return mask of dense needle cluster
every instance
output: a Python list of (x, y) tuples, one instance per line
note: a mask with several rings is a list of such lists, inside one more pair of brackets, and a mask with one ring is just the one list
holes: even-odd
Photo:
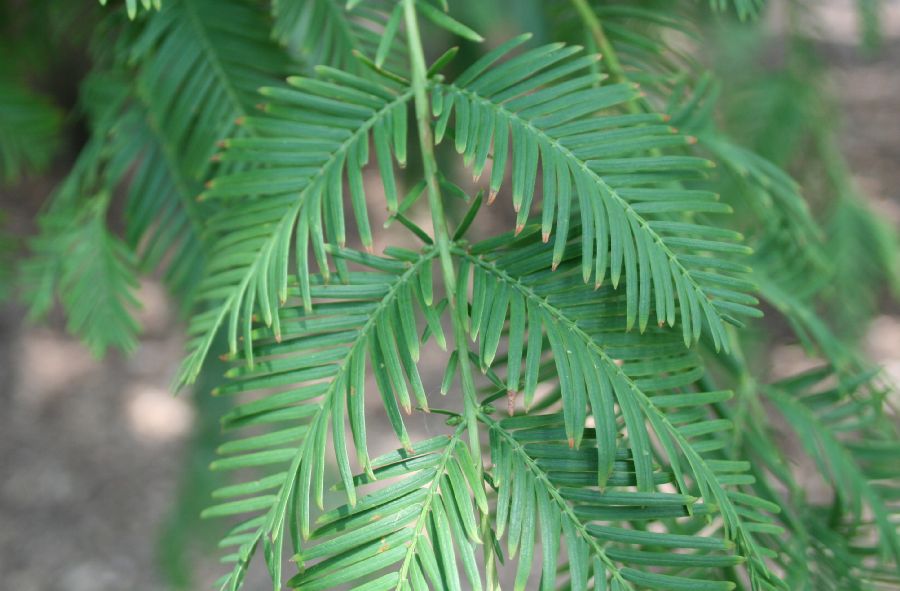
[[(798, 31), (784, 87), (746, 85), (744, 96), (727, 93), (712, 64), (701, 64), (703, 31), (722, 25), (752, 29), (762, 0), (695, 2), (527, 2), (542, 18), (542, 41), (511, 31), (489, 35), (479, 2), (430, 0), (126, 0), (124, 10), (107, 13), (94, 36), (94, 69), (82, 88), (91, 137), (42, 217), (23, 271), (34, 315), (45, 313), (58, 293), (73, 330), (97, 350), (134, 347), (138, 328), (129, 315), (137, 272), (160, 270), (188, 313), (188, 352), (175, 387), (192, 385), (215, 354), (232, 364), (212, 394), (234, 400), (221, 422), (226, 438), (211, 469), (236, 473), (203, 515), (233, 520), (220, 545), (229, 568), (218, 585), (236, 590), (257, 561), (267, 567), (275, 589), (557, 589), (670, 590), (879, 589), (898, 584), (900, 492), (896, 419), (887, 403), (891, 388), (857, 350), (858, 328), (874, 311), (868, 295), (884, 280), (897, 282), (896, 240), (854, 194), (818, 96), (797, 102), (789, 84), (811, 84), (819, 73)], [(828, 177), (829, 216), (813, 215), (778, 143), (813, 136)], [(760, 368), (758, 351), (777, 322), (786, 323), (819, 367), (775, 382)], [(809, 502), (791, 465), (793, 453), (811, 457), (834, 497), (826, 507)], [(59, 122), (0, 75), (0, 111), (30, 107), (37, 138)], [(28, 144), (0, 137), (3, 178), (46, 159), (39, 140)], [(374, 410), (392, 429), (396, 450), (376, 457), (370, 437)], [(487, 236), (479, 219), (491, 203), (512, 211), (505, 232)], [(444, 416), (442, 432), (424, 440), (414, 435), (425, 414)], [(777, 115), (792, 123), (778, 140), (753, 131)], [(113, 201), (121, 199), (125, 231), (119, 236), (105, 223)], [(457, 37), (465, 50), (422, 44)], [(426, 362), (444, 369), (441, 382), (427, 377)]]

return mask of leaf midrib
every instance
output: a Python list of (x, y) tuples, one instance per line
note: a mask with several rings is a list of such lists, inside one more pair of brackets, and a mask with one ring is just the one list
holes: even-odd
[(236, 88), (223, 67), (218, 53), (214, 48), (205, 28), (191, 0), (182, 0), (186, 13), (189, 17), (192, 28), (197, 32), (197, 37), (201, 44), (211, 66), (220, 80), (233, 106), (234, 110), (238, 112), (240, 117), (248, 115), (241, 101)]
[[(533, 125), (531, 121), (523, 118), (516, 112), (508, 110), (503, 104), (499, 104), (472, 91), (452, 84), (442, 84), (441, 86), (487, 106), (492, 107), (506, 116), (510, 122), (515, 121), (530, 131), (538, 138), (544, 141), (559, 152), (563, 157), (573, 163), (607, 192), (623, 210), (625, 214), (633, 218), (663, 252), (669, 262), (678, 268), (683, 279), (690, 284), (698, 295), (697, 300), (703, 308), (710, 308), (709, 301), (703, 289), (696, 281), (693, 276), (683, 265), (678, 257), (665, 243), (662, 238), (641, 215), (634, 211), (630, 203), (619, 195), (602, 177), (587, 167), (587, 162), (582, 160), (557, 140), (548, 135), (545, 131)], [(713, 306), (713, 316), (721, 321), (718, 313)], [(722, 347), (727, 350), (727, 339), (722, 339)], [(699, 338), (699, 333), (695, 338)]]
[[(285, 224), (293, 224), (306, 202), (305, 198), (312, 189), (317, 187), (319, 180), (326, 176), (337, 161), (343, 161), (342, 156), (362, 137), (367, 137), (369, 130), (380, 120), (391, 113), (392, 109), (399, 104), (409, 102), (413, 95), (412, 89), (408, 89), (374, 113), (333, 151), (326, 162), (310, 179), (308, 183), (298, 196), (295, 204), (281, 217), (274, 231), (258, 249), (241, 282), (221, 305), (220, 310), (200, 347), (189, 358), (190, 364), (178, 379), (178, 385), (187, 385), (195, 380), (205, 359), (214, 337), (237, 298), (244, 299), (249, 282), (258, 272), (258, 266), (264, 258), (264, 253), (273, 247), (278, 235)], [(229, 348), (232, 354), (236, 353), (235, 339), (229, 335)], [(239, 313), (236, 308), (232, 313)]]
[[(345, 372), (349, 370), (350, 361), (358, 352), (358, 348), (367, 341), (369, 331), (376, 325), (378, 317), (395, 298), (399, 288), (416, 275), (421, 265), (432, 260), (436, 255), (436, 251), (430, 250), (422, 253), (418, 260), (407, 269), (393, 283), (389, 291), (379, 302), (359, 331), (346, 355), (338, 363), (338, 371), (332, 377), (328, 387), (321, 397), (319, 409), (309, 421), (310, 426), (319, 422), (326, 413), (331, 411), (331, 399), (335, 394)], [(281, 531), (286, 516), (283, 510), (279, 518), (277, 509), (286, 505), (288, 501), (304, 456), (308, 454), (308, 447), (313, 439), (307, 435), (298, 447), (298, 451), (284, 475), (284, 480), (277, 495), (262, 524), (253, 537), (258, 541), (268, 533), (276, 530)]]
[[(697, 452), (690, 443), (669, 420), (667, 415), (654, 405), (651, 398), (643, 392), (594, 339), (579, 327), (576, 322), (567, 317), (564, 311), (552, 305), (527, 286), (496, 265), (455, 246), (454, 253), (465, 258), (501, 279), (530, 300), (543, 308), (568, 330), (575, 335), (600, 357), (607, 367), (607, 371), (611, 371), (621, 378), (635, 397), (642, 403), (641, 408), (644, 413), (652, 412), (677, 442), (680, 449), (686, 455), (691, 466), (702, 466), (707, 481), (716, 483), (710, 489), (719, 506), (726, 524), (747, 539), (752, 539), (744, 529), (743, 523), (724, 487), (720, 485), (714, 471), (709, 467), (702, 455)], [(752, 544), (741, 543), (743, 548), (757, 555)]]
[(445, 472), (447, 463), (452, 456), (456, 445), (460, 441), (460, 437), (466, 429), (466, 423), (464, 422), (457, 427), (441, 457), (440, 462), (434, 468), (435, 476), (428, 489), (427, 496), (414, 526), (414, 534), (409, 546), (399, 573), (399, 578), (395, 591), (401, 590), (411, 562), (416, 554), (416, 546), (423, 535), (422, 530), (425, 526), (427, 517), (430, 512), (430, 508), (440, 488), (440, 481)]
[[(561, 495), (558, 490), (549, 480), (546, 474), (530, 456), (513, 436), (496, 421), (486, 414), (479, 410), (478, 418), (492, 430), (499, 434), (516, 453), (522, 457), (528, 471), (534, 475), (534, 480), (540, 482), (550, 496), (561, 509), (562, 514), (571, 522), (581, 536), (592, 548), (595, 554), (600, 557), (620, 583), (627, 586), (626, 588), (633, 589), (630, 583), (623, 578), (617, 565), (605, 552), (605, 548), (598, 543), (597, 539), (588, 533), (583, 523), (579, 520), (570, 506)], [(533, 531), (526, 535), (534, 535)]]

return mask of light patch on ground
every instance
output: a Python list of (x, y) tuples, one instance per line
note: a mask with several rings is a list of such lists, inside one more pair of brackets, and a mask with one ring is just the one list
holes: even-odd
[(770, 381), (778, 381), (814, 368), (821, 365), (821, 361), (809, 357), (803, 347), (796, 345), (781, 345), (775, 347), (772, 351), (770, 358)]
[(137, 295), (140, 305), (140, 309), (135, 311), (136, 318), (142, 329), (143, 336), (165, 336), (170, 330), (172, 315), (170, 299), (163, 285), (157, 281), (142, 279)]
[(69, 385), (90, 373), (101, 368), (101, 364), (93, 358), (85, 347), (78, 341), (62, 337), (57, 333), (42, 328), (24, 332), (19, 352), (20, 382), (17, 394), (25, 404), (41, 406), (55, 396), (63, 394), (69, 390)]
[(127, 392), (128, 398), (126, 413), (132, 432), (141, 440), (152, 443), (164, 442), (182, 438), (189, 432), (194, 418), (192, 409), (184, 398), (176, 397), (164, 388), (139, 383), (131, 386)]
[(900, 317), (883, 315), (875, 318), (872, 322), (865, 338), (866, 351), (873, 361), (884, 368), (885, 373), (894, 384), (900, 384)]

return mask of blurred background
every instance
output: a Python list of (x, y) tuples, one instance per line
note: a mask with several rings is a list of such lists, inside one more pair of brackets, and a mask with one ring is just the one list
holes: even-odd
[[(39, 326), (24, 321), (26, 306), (10, 297), (0, 307), (0, 570), (7, 588), (22, 591), (62, 590), (73, 591), (205, 588), (218, 574), (215, 556), (210, 550), (218, 524), (207, 525), (197, 518), (216, 482), (206, 469), (218, 441), (219, 401), (207, 396), (202, 377), (194, 391), (173, 396), (168, 388), (182, 355), (182, 319), (160, 280), (145, 276), (139, 288), (141, 340), (133, 355), (111, 352), (100, 361), (65, 330), (65, 320), (55, 311)], [(865, 0), (821, 0), (813, 4), (817, 26), (809, 32), (839, 119), (837, 138), (856, 187), (884, 221), (900, 229), (900, 0), (884, 0), (874, 21), (866, 24), (859, 9)], [(0, 187), (0, 211), (7, 238), (0, 257), (18, 257), (23, 238), (35, 232), (35, 218), (54, 186), (66, 175), (87, 134), (76, 106), (79, 83), (90, 67), (86, 38), (102, 12), (96, 2), (82, 2), (82, 13), (72, 18), (84, 24), (56, 32), (51, 20), (23, 23), (14, 16), (24, 2), (0, 0), (2, 22), (46, 41), (47, 51), (29, 56), (40, 74), (32, 81), (54, 104), (63, 119), (64, 136), (43, 174), (16, 179)], [(730, 76), (738, 81), (746, 63), (774, 73), (783, 67), (784, 25), (788, 16), (781, 2), (773, 1), (760, 24), (711, 25), (707, 60), (724, 74), (726, 95)], [(885, 303), (862, 337), (872, 358), (900, 381), (900, 310)], [(523, 8), (534, 3), (482, 2), (468, 21), (503, 23), (499, 38), (542, 25)], [(771, 347), (769, 370), (774, 377), (787, 375), (808, 363), (801, 348), (787, 343)], [(0, 29), (0, 63), (13, 38)], [(754, 28), (755, 44), (741, 44), (741, 29)], [(521, 21), (494, 18), (514, 7)], [(768, 122), (756, 121), (748, 124), (760, 134)], [(0, 277), (7, 288), (12, 279)]]

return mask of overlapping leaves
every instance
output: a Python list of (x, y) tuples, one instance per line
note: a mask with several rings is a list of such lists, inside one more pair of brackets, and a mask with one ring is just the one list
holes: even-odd
[[(401, 409), (411, 412), (410, 390), (418, 406), (428, 406), (416, 365), (420, 334), (412, 302), (417, 302), (433, 331), (440, 331), (430, 304), (430, 268), (434, 253), (396, 252), (402, 258), (384, 258), (345, 251), (340, 255), (365, 266), (366, 271), (348, 272), (346, 283), (326, 284), (320, 276), (312, 276), (309, 293), (316, 301), (315, 309), (304, 309), (298, 288), (288, 288), (286, 304), (279, 310), (280, 332), (261, 326), (254, 330), (255, 365), (241, 364), (228, 371), (232, 380), (214, 392), (219, 395), (239, 396), (240, 402), (223, 420), (224, 428), (241, 432), (243, 437), (224, 444), (219, 450), (225, 457), (212, 465), (217, 470), (263, 469), (256, 479), (222, 489), (214, 495), (224, 502), (207, 510), (206, 516), (242, 515), (244, 519), (222, 544), (234, 550), (227, 561), (235, 563), (233, 572), (222, 581), (235, 589), (240, 583), (258, 543), (264, 545), (266, 559), (274, 580), (280, 584), (282, 548), (287, 530), (291, 532), (295, 551), (301, 551), (301, 542), (310, 536), (312, 503), (324, 508), (327, 442), (331, 440), (341, 479), (351, 506), (358, 502), (347, 442), (354, 442), (357, 462), (371, 478), (379, 467), (368, 460), (365, 407), (367, 364), (375, 375), (384, 408), (401, 442), (411, 454), (414, 449), (401, 419)], [(349, 433), (344, 421), (349, 418)]]
[(205, 179), (214, 165), (212, 159), (218, 142), (235, 134), (237, 121), (248, 115), (258, 100), (257, 88), (275, 83), (287, 68), (287, 59), (274, 43), (269, 41), (269, 31), (264, 12), (249, 3), (233, 0), (180, 0), (164, 4), (161, 11), (152, 16), (131, 49), (131, 61), (142, 63), (138, 87), (162, 132), (168, 138), (170, 148), (179, 155), (180, 165), (196, 178)]
[(90, 199), (80, 211), (74, 213), (71, 208), (61, 207), (46, 213), (41, 218), (42, 232), (29, 243), (34, 257), (22, 267), (31, 318), (42, 317), (51, 307), (57, 293), (66, 312), (68, 332), (81, 337), (94, 355), (101, 356), (110, 346), (129, 352), (137, 346), (138, 325), (132, 314), (139, 307), (135, 295), (137, 284), (134, 256), (125, 244), (108, 231), (105, 220), (110, 195), (105, 193)]
[(415, 444), (412, 451), (400, 450), (373, 460), (371, 476), (362, 475), (355, 478), (355, 485), (362, 487), (377, 483), (390, 483), (363, 497), (354, 505), (345, 505), (320, 515), (310, 541), (295, 557), (301, 572), (288, 582), (290, 586), (309, 591), (331, 589), (339, 585), (350, 584), (359, 589), (429, 589), (462, 589), (458, 563), (463, 565), (467, 589), (482, 590), (481, 576), (476, 559), (475, 547), (481, 540), (476, 510), (486, 515), (488, 507), (483, 484), (474, 468), (474, 463), (466, 445), (459, 437), (464, 427), (460, 426), (451, 437), (441, 436)]
[[(579, 280), (578, 241), (572, 241), (555, 273), (547, 267), (553, 249), (536, 240), (536, 229), (525, 232), (519, 242), (502, 249), (474, 246), (468, 251), (458, 251), (473, 276), (470, 333), (480, 341), (479, 358), (484, 369), (492, 365), (499, 341), (506, 336), (507, 379), (502, 384), (511, 398), (524, 389), (526, 407), (531, 406), (538, 383), (547, 375), (558, 376), (559, 388), (539, 404), (543, 409), (559, 401), (562, 407), (562, 423), (553, 437), (576, 451), (572, 457), (585, 458), (584, 476), (602, 490), (615, 474), (620, 419), (625, 429), (634, 482), (639, 492), (655, 491), (654, 456), (659, 455), (671, 471), (676, 488), (681, 494), (695, 495), (718, 507), (723, 521), (723, 537), (736, 543), (739, 550), (747, 556), (751, 578), (760, 585), (776, 585), (777, 581), (764, 562), (768, 552), (756, 540), (753, 533), (772, 527), (764, 514), (749, 508), (759, 508), (757, 500), (738, 494), (732, 486), (752, 482), (747, 464), (717, 457), (717, 451), (726, 446), (731, 422), (709, 416), (708, 405), (728, 399), (728, 392), (696, 390), (696, 383), (703, 374), (701, 360), (684, 346), (676, 331), (653, 328), (642, 335), (626, 332), (626, 298), (609, 287), (594, 291)], [(542, 362), (546, 350), (552, 352), (552, 370), (546, 374)], [(589, 438), (588, 451), (581, 448), (585, 438)], [(595, 428), (586, 430), (589, 415)]]
[(526, 39), (527, 35), (510, 41), (479, 60), (454, 83), (436, 85), (432, 104), (438, 117), (436, 135), (440, 139), (447, 130), (451, 114), (455, 113), (454, 144), (478, 176), (492, 155), (491, 191), (494, 195), (502, 185), (508, 167), (512, 172), (512, 201), (518, 213), (517, 229), (521, 230), (530, 214), (540, 168), (542, 176), (542, 232), (545, 242), (555, 231), (553, 265), (559, 264), (569, 237), (573, 218), (581, 227), (583, 280), (602, 285), (607, 276), (615, 287), (624, 275), (628, 291), (628, 329), (636, 323), (643, 330), (648, 326), (652, 306), (657, 323), (676, 324), (676, 302), (681, 302), (681, 322), (685, 343), (697, 342), (705, 324), (717, 347), (727, 347), (726, 321), (734, 321), (733, 315), (755, 315), (754, 300), (734, 275), (741, 270), (726, 259), (747, 249), (733, 241), (732, 234), (715, 228), (685, 221), (692, 214), (730, 211), (713, 193), (677, 187), (679, 182), (701, 175), (709, 162), (690, 156), (647, 154), (648, 150), (684, 145), (687, 139), (672, 132), (657, 115), (595, 115), (635, 98), (635, 89), (628, 85), (597, 86), (600, 77), (587, 69), (596, 56), (575, 57), (579, 48), (555, 44), (527, 51), (496, 66), (495, 62)]
[[(159, 10), (162, 6), (162, 0), (139, 0), (129, 0), (125, 0), (126, 11), (130, 19), (134, 19), (138, 15), (139, 7), (146, 11), (154, 10)], [(99, 0), (101, 5), (106, 5), (109, 0)]]
[[(492, 465), (483, 476), (498, 498), (492, 514), (484, 493), (480, 464), (459, 437), (475, 423), (461, 425), (451, 436), (413, 443), (401, 415), (430, 405), (418, 368), (421, 327), (443, 344), (439, 306), (432, 299), (431, 248), (420, 253), (392, 250), (385, 258), (342, 249), (353, 224), (365, 249), (373, 246), (363, 171), (373, 160), (393, 220), (416, 200), (400, 203), (393, 162), (405, 165), (410, 85), (399, 75), (404, 62), (392, 51), (405, 7), (455, 34), (474, 39), (478, 36), (429, 2), (383, 4), (330, 2), (274, 3), (275, 38), (318, 66), (313, 76), (289, 78), (289, 88), (271, 84), (284, 65), (256, 5), (182, 0), (150, 19), (134, 53), (151, 117), (125, 115), (120, 124), (121, 158), (112, 160), (121, 172), (137, 161), (135, 195), (160, 187), (184, 197), (194, 181), (209, 181), (201, 197), (221, 212), (208, 220), (213, 249), (191, 329), (191, 353), (178, 380), (183, 384), (195, 378), (217, 332), (226, 326), (232, 360), (243, 345), (244, 357), (217, 393), (242, 398), (223, 424), (243, 436), (223, 445), (216, 469), (250, 472), (251, 479), (220, 490), (208, 516), (243, 516), (223, 544), (234, 567), (222, 584), (236, 589), (259, 545), (277, 587), (288, 537), (300, 570), (290, 583), (304, 590), (349, 585), (366, 589), (481, 588), (475, 545), (482, 542), (489, 585), (502, 536), (509, 558), (517, 558), (516, 590), (534, 582), (535, 556), (540, 552), (541, 588), (552, 589), (565, 577), (570, 588), (611, 588), (728, 589), (743, 561), (754, 589), (778, 587), (768, 564), (782, 530), (769, 517), (778, 507), (745, 493), (755, 484), (750, 465), (728, 452), (734, 433), (723, 409), (730, 394), (709, 387), (699, 355), (688, 347), (706, 334), (717, 348), (729, 345), (725, 323), (756, 314), (739, 234), (716, 227), (709, 216), (730, 210), (702, 185), (711, 164), (685, 149), (694, 139), (675, 131), (630, 84), (607, 84), (595, 58), (559, 43), (511, 55), (522, 36), (489, 53), (452, 83), (429, 71), (435, 136), (450, 140), (477, 177), (489, 170), (490, 201), (509, 183), (517, 216), (516, 233), (471, 246), (461, 240), (450, 249), (462, 277), (455, 304), (478, 351), (471, 356), (500, 391), (485, 402), (506, 397), (512, 414), (521, 392), (527, 413), (499, 421), (486, 404), (477, 418), (489, 434)], [(705, 146), (766, 202), (788, 212), (769, 235), (808, 217), (790, 180), (765, 162), (729, 143)], [(188, 216), (171, 201), (132, 199), (133, 241), (142, 236), (149, 259), (159, 260)], [(671, 95), (670, 110), (681, 125), (707, 120), (713, 103), (671, 76), (674, 62), (641, 69), (652, 50), (636, 53), (632, 66)], [(404, 449), (370, 461), (366, 442), (365, 379), (373, 374), (385, 413)], [(327, 511), (328, 447), (332, 447), (347, 504)], [(159, 147), (128, 143), (128, 129), (159, 132)], [(457, 343), (441, 390), (446, 392), (466, 343)], [(639, 48), (645, 40), (613, 25), (610, 30)], [(249, 114), (262, 85), (262, 115)], [(860, 521), (859, 502), (850, 501), (848, 514)], [(541, 196), (539, 224), (528, 219)], [(802, 298), (784, 313), (797, 317)], [(360, 474), (353, 475), (351, 440)], [(455, 239), (473, 222), (467, 216)], [(250, 23), (238, 33), (231, 22)], [(878, 456), (881, 443), (864, 451)], [(803, 252), (803, 240), (788, 241)]]
[(171, 146), (158, 128), (154, 126), (148, 113), (139, 103), (125, 109), (115, 124), (106, 152), (108, 157), (106, 174), (111, 185), (127, 184), (126, 229), (126, 241), (138, 256), (142, 270), (164, 269), (164, 278), (178, 293), (187, 294), (202, 274), (205, 250), (201, 212), (194, 200), (200, 185), (193, 177), (179, 166), (177, 155), (171, 151)]
[(741, 19), (757, 18), (766, 5), (766, 0), (710, 0), (710, 6), (720, 11), (724, 11), (733, 6), (733, 8)]
[[(765, 390), (764, 395), (788, 421), (796, 433), (804, 451), (815, 462), (820, 474), (832, 489), (835, 496), (830, 507), (809, 507), (814, 511), (830, 511), (833, 517), (826, 531), (811, 531), (809, 535), (827, 535), (826, 547), (835, 548), (833, 560), (828, 558), (828, 550), (822, 549), (816, 560), (825, 563), (817, 568), (831, 571), (848, 588), (865, 588), (869, 583), (859, 584), (859, 580), (896, 585), (900, 580), (896, 574), (900, 561), (900, 533), (898, 527), (900, 474), (896, 460), (898, 450), (896, 426), (891, 418), (883, 414), (882, 400), (886, 393), (885, 387), (870, 373), (836, 380), (832, 368), (822, 367), (780, 382)], [(795, 495), (801, 495), (796, 483), (791, 483)], [(802, 507), (805, 499), (793, 499)], [(810, 527), (819, 528), (812, 517)]]
[(261, 91), (271, 102), (264, 104), (265, 116), (247, 117), (244, 122), (253, 135), (226, 140), (227, 151), (218, 158), (224, 163), (244, 169), (212, 180), (202, 198), (228, 202), (222, 214), (210, 221), (211, 229), (219, 238), (198, 297), (212, 307), (210, 312), (195, 317), (191, 327), (191, 354), (183, 366), (178, 382), (184, 384), (194, 380), (216, 332), (228, 319), (228, 338), (231, 351), (238, 350), (239, 323), (243, 325), (244, 349), (252, 361), (251, 317), (256, 309), (277, 335), (281, 334), (278, 308), (287, 296), (290, 255), (296, 251), (296, 271), (304, 304), (311, 307), (308, 252), (311, 247), (325, 280), (329, 275), (325, 243), (343, 245), (346, 239), (343, 193), (345, 180), (351, 196), (353, 218), (364, 247), (371, 248), (372, 238), (361, 169), (370, 161), (369, 142), (371, 137), (389, 212), (398, 210), (398, 194), (393, 168), (394, 157), (401, 163), (406, 162), (407, 105), (413, 93), (388, 77), (372, 81), (322, 66), (316, 78), (290, 78), (291, 89), (267, 87)]
[(7, 62), (0, 65), (0, 183), (6, 184), (14, 182), (24, 173), (38, 171), (48, 165), (59, 143), (58, 135), (62, 117), (56, 107), (45, 97), (28, 88), (24, 79), (16, 75), (11, 66), (13, 59), (4, 51), (0, 51), (0, 60)]
[(405, 71), (405, 57), (401, 40), (395, 35), (403, 3), (386, 0), (374, 0), (358, 6), (352, 6), (343, 0), (316, 0), (308, 2), (299, 2), (292, 0), (274, 0), (271, 5), (274, 18), (273, 37), (293, 51), (299, 53), (303, 60), (312, 65), (327, 65), (347, 71), (362, 73), (364, 66), (357, 56), (383, 56), (385, 68), (395, 71)]
[[(656, 490), (656, 486), (671, 483), (673, 474), (657, 469), (653, 471), (654, 491), (637, 492), (634, 459), (627, 447), (615, 448), (615, 462), (605, 487), (597, 488), (595, 478), (598, 467), (595, 447), (600, 447), (592, 428), (578, 451), (566, 444), (562, 417), (558, 415), (517, 416), (499, 421), (485, 416), (491, 438), (492, 481), (498, 492), (495, 527), (498, 537), (505, 537), (508, 555), (518, 560), (515, 589), (524, 589), (534, 579), (533, 564), (540, 564), (540, 589), (557, 589), (557, 578), (568, 570), (568, 585), (575, 590), (587, 589), (592, 577), (595, 589), (611, 583), (616, 590), (637, 588), (726, 590), (734, 587), (715, 573), (715, 569), (734, 567), (745, 561), (733, 552), (733, 545), (716, 533), (709, 535), (700, 531), (715, 508), (690, 495)], [(565, 543), (568, 568), (562, 568), (561, 542)]]

